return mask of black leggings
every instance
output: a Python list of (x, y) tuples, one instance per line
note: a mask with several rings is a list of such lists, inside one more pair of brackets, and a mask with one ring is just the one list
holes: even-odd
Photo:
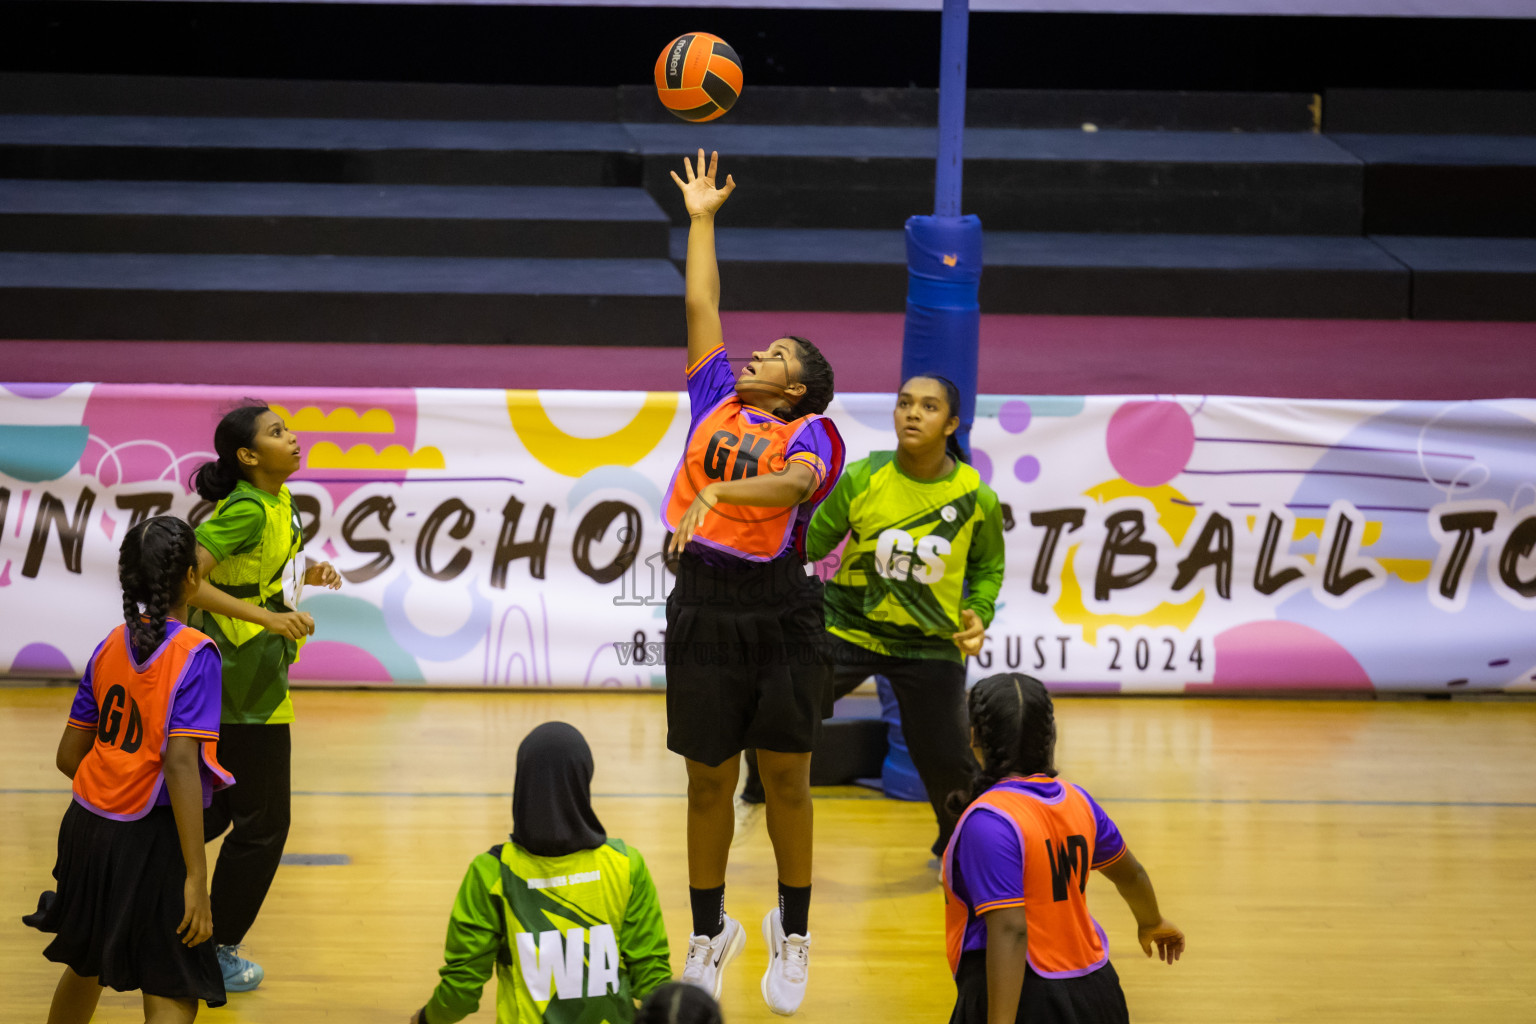
[[(876, 653), (834, 636), (829, 638), (834, 680), (834, 700), (845, 696), (873, 674), (885, 677), (890, 684), (900, 709), (904, 739), (935, 814), (939, 833), (931, 851), (940, 856), (948, 843), (958, 818), (944, 807), (950, 792), (970, 787), (977, 766), (969, 748), (964, 663), (939, 659), (896, 658)], [(748, 775), (742, 797), (749, 802), (762, 802), (763, 796), (754, 751), (748, 751)]]
[(256, 919), (280, 863), (290, 824), (290, 780), (291, 738), (288, 724), (221, 724), (217, 752), (220, 763), (234, 776), (237, 784), (216, 792), (204, 815), (205, 843), (229, 830), (213, 872), (210, 894), (216, 945), (239, 945)]

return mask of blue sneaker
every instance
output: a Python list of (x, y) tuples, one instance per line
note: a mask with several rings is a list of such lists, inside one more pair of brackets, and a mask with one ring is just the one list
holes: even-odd
[(264, 970), (259, 964), (238, 955), (239, 945), (217, 946), (216, 951), (227, 992), (243, 992), (255, 989), (264, 978)]

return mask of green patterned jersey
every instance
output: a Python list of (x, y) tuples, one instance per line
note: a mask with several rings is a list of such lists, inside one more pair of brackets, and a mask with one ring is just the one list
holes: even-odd
[(825, 595), (826, 624), (831, 633), (866, 649), (899, 657), (963, 660), (951, 637), (960, 629), (960, 611), (969, 608), (990, 625), (1004, 572), (1004, 547), (999, 500), (974, 467), (960, 462), (944, 477), (924, 482), (908, 476), (898, 467), (894, 452), (881, 451), (849, 465), (828, 499), (818, 509), (809, 528), (807, 550), (812, 561), (826, 556), (846, 535), (847, 545)]
[(497, 978), (497, 1024), (618, 1024), (633, 1021), (636, 1000), (671, 979), (667, 939), (655, 888), (639, 851), (612, 837), (603, 846), (558, 857), (537, 857), (510, 841), (474, 858), (461, 884), (449, 922), (441, 980), (426, 1008), (428, 1024), (452, 1024), (477, 1011), (483, 986), (494, 971)]
[[(274, 496), (242, 480), (197, 529), (197, 540), (218, 562), (208, 577), (212, 583), (234, 597), (278, 613), (292, 610), (284, 593), (295, 594), (304, 571), (297, 558), (304, 543), (289, 489), (285, 486)], [(222, 723), (283, 724), (295, 721), (287, 673), (304, 643), (270, 632), (253, 623), (202, 610), (190, 623), (216, 640), (223, 662)]]

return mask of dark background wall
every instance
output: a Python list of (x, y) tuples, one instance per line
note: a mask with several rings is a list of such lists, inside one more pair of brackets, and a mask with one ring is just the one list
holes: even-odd
[[(0, 3), (0, 71), (71, 72), (436, 82), (611, 85), (646, 82), (655, 56), (670, 38), (687, 30), (709, 30), (730, 41), (744, 59), (747, 82), (763, 85), (936, 86), (939, 15), (935, 12), (573, 8), (567, 7), (263, 3), (31, 2)], [(1317, 91), (1329, 88), (1531, 89), (1536, 81), (1536, 20), (1500, 20), (974, 13), (971, 25), (970, 85), (979, 88), (1132, 89)]]

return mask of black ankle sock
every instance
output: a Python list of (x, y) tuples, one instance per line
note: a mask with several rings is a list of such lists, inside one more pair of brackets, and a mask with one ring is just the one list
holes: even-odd
[(720, 886), (707, 889), (689, 888), (693, 925), (693, 934), (715, 937), (722, 931), (724, 918), (724, 896), (725, 886)]
[(781, 923), (786, 934), (808, 935), (808, 916), (811, 893), (811, 886), (795, 887), (779, 882), (778, 886)]

